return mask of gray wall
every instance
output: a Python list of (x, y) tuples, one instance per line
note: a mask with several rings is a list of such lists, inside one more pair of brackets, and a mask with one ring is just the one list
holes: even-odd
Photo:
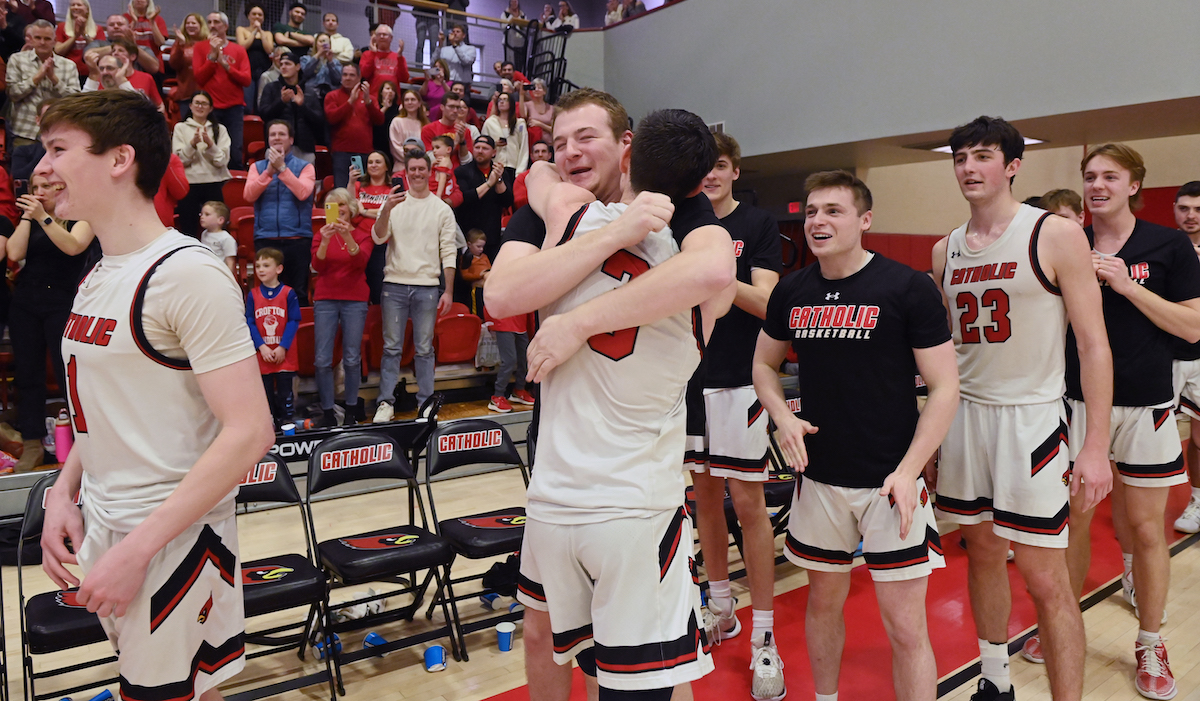
[(624, 102), (633, 118), (666, 106), (692, 110), (710, 122), (725, 120), (727, 130), (738, 138), (747, 156), (948, 128), (983, 113), (1019, 119), (1200, 95), (1200, 41), (1196, 41), (1196, 0), (1155, 0), (1133, 4), (1117, 0), (1062, 0), (1053, 4), (1032, 0), (925, 0), (921, 2), (758, 0), (752, 3), (723, 0), (689, 0), (604, 32), (604, 87)]

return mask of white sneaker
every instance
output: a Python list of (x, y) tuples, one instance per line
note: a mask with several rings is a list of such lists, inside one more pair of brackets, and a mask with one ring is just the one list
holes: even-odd
[(709, 598), (708, 604), (704, 609), (702, 618), (708, 640), (711, 645), (718, 645), (724, 640), (735, 637), (741, 632), (742, 628), (740, 621), (736, 615), (737, 598), (730, 598), (730, 611), (722, 612), (713, 606), (714, 600)]
[(1175, 530), (1186, 533), (1195, 533), (1200, 532), (1200, 499), (1192, 495), (1187, 506), (1181, 515), (1174, 523)]
[(782, 670), (784, 666), (772, 638), (772, 634), (767, 632), (763, 646), (753, 648), (750, 668), (753, 672), (751, 695), (755, 701), (779, 701), (786, 696), (786, 688)]
[[(1138, 610), (1137, 597), (1132, 578), (1132, 573), (1122, 574), (1121, 582), (1123, 599), (1134, 609), (1135, 615), (1138, 615)], [(1161, 620), (1161, 624), (1167, 624), (1167, 613), (1165, 607), (1164, 608)]]
[(391, 421), (394, 415), (394, 410), (392, 404), (385, 401), (381, 401), (378, 406), (372, 422), (375, 423), (383, 423)]

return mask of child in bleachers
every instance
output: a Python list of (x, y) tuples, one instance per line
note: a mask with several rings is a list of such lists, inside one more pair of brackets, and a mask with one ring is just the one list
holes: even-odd
[(298, 370), (298, 355), (295, 340), (300, 320), (300, 308), (297, 293), (278, 279), (283, 270), (283, 254), (280, 250), (267, 247), (256, 252), (255, 274), (260, 284), (251, 288), (246, 301), (246, 315), (253, 341), (259, 352), (259, 364), (268, 400), (277, 425), (289, 423), (294, 417), (293, 381)]
[(453, 208), (457, 208), (463, 201), (456, 179), (452, 165), (451, 156), (454, 149), (454, 139), (448, 135), (444, 134), (434, 138), (432, 144), (433, 168), (430, 180), (430, 190)]
[(479, 229), (472, 229), (466, 235), (467, 247), (459, 252), (454, 292), (455, 301), (463, 303), (475, 314), (483, 318), (483, 286), (492, 265), (487, 255), (483, 253), (487, 235)]
[(228, 224), (229, 216), (229, 209), (222, 201), (207, 201), (201, 208), (199, 221), (202, 232), (200, 236), (200, 242), (224, 260), (231, 272), (235, 272), (237, 249), (236, 241), (225, 229)]

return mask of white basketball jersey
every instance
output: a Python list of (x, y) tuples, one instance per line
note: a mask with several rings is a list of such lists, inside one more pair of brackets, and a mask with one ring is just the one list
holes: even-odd
[[(541, 387), (539, 436), (536, 460), (528, 493), (528, 516), (555, 524), (593, 523), (619, 518), (645, 516), (681, 506), (686, 486), (682, 470), (685, 433), (685, 388), (699, 361), (699, 349), (690, 313), (682, 312), (645, 326), (592, 337), (569, 359), (550, 373)], [(623, 285), (680, 251), (669, 229), (652, 233), (637, 245), (617, 252), (573, 289), (541, 312), (543, 320), (567, 311)], [(617, 218), (626, 209), (624, 204), (604, 205), (595, 201), (569, 226), (563, 240), (588, 235)]]
[[(143, 521), (153, 509), (165, 501), (218, 434), (221, 426), (205, 401), (188, 360), (171, 358), (156, 351), (145, 337), (141, 316), (147, 287), (158, 264), (174, 256), (195, 257), (195, 265), (222, 265), (208, 250), (189, 237), (170, 231), (136, 252), (120, 256), (106, 256), (81, 282), (63, 338), (63, 357), (67, 367), (68, 398), (75, 436), (74, 448), (83, 460), (82, 490), (89, 514), (110, 530), (127, 533)], [(234, 515), (234, 491), (199, 522), (212, 523)], [(247, 358), (254, 351), (246, 330)], [(227, 294), (228, 290), (213, 290), (212, 295)], [(225, 275), (230, 286), (237, 287), (231, 276)], [(226, 325), (237, 320), (221, 319)]]
[(961, 397), (983, 404), (1014, 405), (1042, 403), (1060, 400), (1065, 390), (1065, 342), (1067, 315), (1059, 290), (1048, 281), (1037, 260), (1037, 239), (1048, 212), (1022, 204), (1009, 226), (998, 239), (980, 251), (971, 250), (966, 243), (967, 223), (953, 231), (948, 238), (946, 266), (942, 283), (949, 303), (960, 377)]

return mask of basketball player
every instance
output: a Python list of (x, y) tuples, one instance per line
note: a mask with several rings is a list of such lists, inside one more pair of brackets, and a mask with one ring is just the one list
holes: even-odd
[[(968, 222), (934, 245), (932, 267), (947, 297), (960, 375), (960, 406), (941, 449), (936, 506), (946, 519), (960, 524), (969, 559), (968, 582), (983, 669), (974, 701), (1014, 699), (1008, 671), (1007, 628), (1011, 606), (1006, 560), (1009, 543), (1037, 610), (1053, 699), (1076, 700), (1081, 697), (1085, 641), (1078, 601), (1072, 594), (1065, 555), (1069, 494), (1083, 491), (1082, 502), (1090, 509), (1111, 490), (1112, 477), (1107, 463), (1112, 367), (1102, 316), (1099, 287), (1088, 259), (1088, 242), (1078, 224), (1018, 202), (1011, 193), (1011, 182), (1020, 168), (1024, 145), (1020, 132), (1001, 118), (981, 117), (952, 131), (950, 138), (957, 182), (972, 211)], [(1076, 332), (1084, 382), (1082, 394), (1088, 406), (1086, 441), (1071, 444), (1078, 451), (1072, 471), (1064, 445), (1068, 425), (1064, 404), (1064, 345), (1068, 318)]]
[(724, 497), (727, 487), (744, 534), (743, 546), (752, 607), (751, 696), (758, 701), (772, 701), (786, 695), (782, 667), (773, 637), (774, 534), (766, 508), (763, 486), (769, 475), (766, 456), (768, 448), (767, 417), (755, 393), (751, 373), (755, 343), (770, 293), (779, 279), (780, 254), (778, 225), (768, 212), (733, 199), (732, 186), (740, 174), (740, 148), (735, 138), (723, 133), (715, 134), (719, 158), (704, 181), (704, 188), (723, 227), (731, 234), (737, 259), (737, 294), (730, 312), (717, 321), (703, 359), (688, 387), (688, 448), (684, 461), (691, 469), (696, 501), (696, 518), (709, 582), (708, 607), (713, 616), (709, 637), (716, 642), (739, 635), (742, 627), (735, 614), (728, 573), (728, 527), (725, 516)]
[[(754, 387), (777, 427), (780, 447), (789, 465), (805, 473), (793, 498), (785, 555), (808, 572), (809, 590), (805, 627), (817, 701), (836, 701), (845, 630), (842, 610), (849, 592), (853, 555), (861, 536), (863, 552), (875, 584), (878, 604), (892, 649), (895, 692), (900, 701), (936, 698), (937, 672), (925, 614), (926, 583), (931, 570), (944, 566), (937, 529), (922, 471), (948, 430), (958, 404), (958, 377), (954, 350), (938, 288), (926, 275), (864, 249), (861, 238), (872, 222), (871, 193), (862, 181), (845, 171), (815, 173), (807, 178), (805, 237), (819, 263), (788, 275), (772, 293), (753, 360)], [(786, 403), (778, 373), (790, 343), (799, 358), (802, 418), (797, 418)], [(929, 388), (925, 409), (918, 414), (914, 376), (919, 371)]]
[[(77, 442), (46, 502), (43, 568), (59, 587), (79, 586), (78, 601), (97, 614), (119, 655), (121, 697), (132, 699), (221, 699), (217, 686), (244, 667), (243, 606), (234, 513), (235, 486), (273, 443), (273, 429), (238, 288), (225, 265), (194, 240), (162, 225), (152, 203), (170, 156), (170, 137), (162, 117), (143, 96), (118, 90), (71, 95), (56, 102), (41, 119), (42, 139), (47, 152), (37, 169), (60, 188), (58, 215), (91, 223), (105, 255), (80, 284), (62, 344), (68, 367), (67, 396)], [(85, 574), (82, 584), (65, 566), (79, 563)], [(72, 502), (82, 488), (82, 513)]]
[[(585, 89), (564, 95), (556, 106), (557, 146), (562, 149), (554, 163), (561, 178), (589, 191), (603, 204), (612, 204), (622, 198), (621, 156), (632, 141), (628, 117), (621, 104), (609, 95)], [(612, 251), (592, 248), (600, 239), (574, 238), (545, 251), (545, 255), (529, 256), (530, 251), (537, 252), (545, 233), (545, 223), (526, 205), (515, 212), (506, 229), (538, 243), (531, 250), (520, 240), (500, 250), (506, 263), (490, 272), (487, 285), (490, 308), (514, 298), (529, 299), (529, 305), (539, 308), (557, 299), (570, 287), (544, 288), (544, 259), (551, 257), (549, 268), (559, 270), (566, 266), (578, 266), (565, 279), (572, 285), (601, 263)], [(571, 667), (555, 664), (549, 614), (534, 607), (526, 607), (522, 629), (527, 676), (531, 701), (568, 701), (571, 688)], [(595, 701), (598, 692), (593, 665), (584, 677), (590, 701)], [(534, 405), (535, 417), (540, 415), (540, 405)], [(530, 285), (532, 279), (538, 279), (540, 284)]]
[[(1164, 533), (1165, 510), (1170, 486), (1187, 481), (1178, 434), (1171, 420), (1175, 402), (1172, 381), (1172, 360), (1179, 337), (1190, 344), (1200, 341), (1200, 264), (1190, 241), (1182, 232), (1138, 219), (1133, 215), (1146, 171), (1140, 154), (1124, 144), (1106, 144), (1090, 148), (1081, 164), (1084, 182), (1084, 201), (1092, 215), (1092, 226), (1085, 230), (1093, 247), (1090, 258), (1102, 285), (1104, 318), (1113, 357), (1114, 375), (1110, 441), (1116, 476), (1112, 500), (1114, 528), (1126, 560), (1122, 591), (1139, 618), (1140, 628), (1135, 646), (1136, 688), (1145, 698), (1171, 699), (1177, 691), (1160, 633), (1169, 583), (1170, 557)], [(1067, 401), (1072, 412), (1071, 443), (1073, 451), (1082, 425), (1081, 414), (1091, 415), (1081, 400), (1081, 379), (1088, 375), (1073, 359), (1074, 336), (1067, 334)], [(1090, 538), (1072, 538), (1069, 559), (1081, 585), (1090, 558)], [(1093, 513), (1087, 508), (1072, 509), (1073, 530), (1086, 534)]]
[[(1200, 344), (1188, 344), (1180, 339), (1176, 344), (1173, 368), (1173, 381), (1177, 411), (1191, 418), (1186, 460), (1191, 488), (1191, 494), (1187, 507), (1173, 525), (1176, 530), (1187, 533), (1200, 532), (1200, 366)], [(1200, 255), (1200, 181), (1192, 181), (1181, 186), (1176, 195), (1173, 210), (1178, 228), (1187, 234), (1194, 247)]]
[[(716, 160), (715, 143), (701, 119), (689, 113), (669, 109), (645, 117), (621, 163), (631, 188), (617, 205), (600, 205), (589, 191), (559, 180), (549, 164), (531, 172), (528, 181), (531, 206), (547, 221), (543, 248), (574, 239), (597, 239), (591, 247), (612, 249), (565, 292), (542, 309), (543, 323), (529, 350), (530, 380), (543, 382), (537, 463), (528, 495), (528, 517), (518, 597), (525, 605), (549, 610), (555, 639), (555, 660), (564, 665), (574, 656), (593, 657), (602, 699), (670, 699), (675, 685), (685, 685), (713, 669), (699, 621), (699, 601), (686, 534), (690, 527), (683, 505), (685, 484), (678, 463), (684, 440), (684, 388), (698, 360), (699, 329), (692, 329), (696, 306), (702, 319), (721, 315), (732, 301), (734, 261), (731, 242), (699, 192), (701, 181)], [(516, 299), (496, 313), (523, 313)], [(563, 276), (546, 271), (550, 286), (565, 283)], [(530, 257), (540, 255), (534, 242), (525, 242)]]

